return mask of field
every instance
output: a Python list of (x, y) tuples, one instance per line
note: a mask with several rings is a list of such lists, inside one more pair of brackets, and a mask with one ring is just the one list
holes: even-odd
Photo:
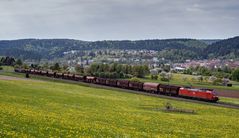
[[(80, 85), (46, 81), (20, 79), (6, 79), (2, 76), (0, 80), (0, 137), (48, 137), (52, 136), (59, 137), (76, 137), (80, 136), (101, 137), (164, 137), (239, 137), (239, 118), (238, 120), (239, 110), (212, 106), (175, 101), (158, 98), (110, 90), (92, 88)], [(196, 114), (168, 112), (164, 111), (164, 106), (168, 101), (176, 108), (181, 109), (194, 110)]]
[[(227, 90), (238, 91), (239, 93), (239, 82), (231, 81), (230, 83), (234, 84), (233, 85), (232, 87), (228, 87), (224, 86), (213, 85), (208, 82), (207, 83), (204, 79), (203, 83), (196, 80), (191, 79), (196, 76), (190, 75), (173, 73), (172, 81), (171, 79), (169, 82), (161, 81), (160, 79), (156, 80), (153, 80), (149, 77), (151, 76), (146, 76), (146, 78), (144, 79), (140, 79), (141, 81), (146, 82), (146, 81), (149, 82), (149, 81), (152, 82), (157, 82), (167, 84), (171, 84), (185, 86), (189, 86), (191, 85), (195, 87), (208, 88), (210, 88), (220, 90)], [(185, 78), (186, 78), (186, 80), (182, 79)]]

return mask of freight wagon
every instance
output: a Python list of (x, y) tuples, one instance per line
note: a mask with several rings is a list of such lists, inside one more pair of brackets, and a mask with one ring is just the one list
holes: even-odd
[(47, 74), (47, 72), (45, 71), (41, 71), (41, 73), (39, 73), (43, 76), (46, 76)]
[(51, 72), (47, 72), (47, 76), (50, 77), (54, 77), (54, 76), (56, 73), (49, 71)]
[(178, 92), (181, 87), (177, 86), (169, 85), (160, 84), (159, 89), (159, 91), (157, 91), (161, 94), (170, 95), (178, 95)]
[(75, 79), (75, 75), (74, 74), (70, 74), (70, 72), (67, 77), (69, 77), (66, 79), (73, 80)]
[(89, 83), (95, 83), (96, 81), (96, 77), (88, 76), (87, 75), (85, 81)]
[(77, 81), (81, 81), (85, 80), (85, 77), (84, 76), (76, 75), (75, 76), (74, 80)]
[(155, 93), (159, 93), (158, 92), (160, 84), (158, 83), (153, 83), (145, 82), (143, 85), (143, 90), (147, 92)]
[(63, 73), (56, 73), (55, 77), (58, 78), (62, 78), (63, 77)]
[(135, 90), (143, 90), (143, 86), (145, 84), (141, 82), (137, 82), (129, 81), (129, 88)]
[(106, 85), (114, 87), (118, 86), (117, 85), (117, 80), (113, 79), (107, 79), (106, 81)]
[(106, 85), (106, 80), (108, 79), (102, 78), (96, 78), (96, 83), (99, 84)]
[(118, 80), (117, 82), (117, 86), (121, 88), (129, 88), (129, 81), (127, 80)]

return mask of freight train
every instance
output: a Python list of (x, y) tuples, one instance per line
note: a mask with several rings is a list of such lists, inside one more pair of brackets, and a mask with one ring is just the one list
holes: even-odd
[(113, 87), (117, 87), (125, 89), (135, 90), (145, 92), (157, 94), (159, 94), (171, 96), (175, 96), (194, 99), (199, 100), (201, 100), (213, 102), (217, 102), (219, 99), (216, 93), (213, 89), (195, 89), (188, 87), (184, 87), (172, 85), (167, 85), (158, 83), (144, 82), (138, 82), (126, 80), (120, 80), (114, 79), (102, 78), (90, 76), (83, 76), (75, 74), (67, 73), (61, 73), (49, 71), (45, 71), (32, 69), (15, 69), (15, 72), (22, 73), (38, 75), (50, 77), (55, 78), (70, 80), (75, 81), (81, 81), (83, 82), (109, 86)]

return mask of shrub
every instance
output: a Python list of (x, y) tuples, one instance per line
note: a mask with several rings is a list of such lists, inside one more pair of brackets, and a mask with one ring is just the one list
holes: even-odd
[(167, 78), (161, 78), (161, 81), (169, 81), (169, 79)]
[(140, 82), (140, 80), (138, 78), (134, 77), (129, 80), (135, 82)]
[(217, 79), (212, 82), (213, 85), (220, 85), (222, 81), (220, 78)]
[(105, 78), (105, 73), (104, 72), (100, 72), (99, 75), (99, 77), (104, 78)]
[(162, 72), (160, 73), (161, 79), (161, 81), (168, 81), (172, 79), (172, 74), (170, 73)]
[(200, 82), (204, 81), (203, 80), (203, 77), (201, 76), (197, 76), (197, 80)]
[(94, 76), (99, 77), (99, 72), (95, 72), (94, 75)]
[(237, 69), (233, 71), (232, 75), (232, 79), (236, 81), (239, 81), (239, 68), (237, 68)]
[(125, 78), (133, 78), (133, 75), (129, 74), (125, 74)]
[(208, 80), (211, 82), (215, 81), (216, 79), (217, 81), (217, 77), (213, 76), (210, 76)]
[(14, 68), (20, 68), (22, 66), (16, 65), (15, 64)]
[(151, 75), (151, 79), (156, 80), (158, 80), (158, 75)]

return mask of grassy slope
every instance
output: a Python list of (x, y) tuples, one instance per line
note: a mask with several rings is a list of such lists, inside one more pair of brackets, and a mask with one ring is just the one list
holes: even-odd
[[(223, 108), (182, 102), (168, 100), (152, 97), (145, 96), (102, 89), (98, 89), (71, 84), (47, 82), (17, 80), (13, 81), (0, 80), (0, 137), (13, 136), (21, 137), (24, 136), (37, 136), (42, 137), (47, 136), (66, 136), (70, 137), (79, 136), (133, 136), (135, 137), (150, 136), (173, 137), (171, 136), (186, 137), (239, 137), (239, 130), (238, 121), (239, 110)], [(198, 113), (194, 115), (191, 114), (167, 113), (163, 111), (158, 111), (142, 108), (146, 106), (152, 108), (163, 108), (166, 102), (170, 102), (175, 106), (179, 108), (183, 108), (195, 110)]]
[(220, 101), (227, 103), (238, 104), (239, 106), (239, 99), (237, 98), (230, 98), (220, 97)]

